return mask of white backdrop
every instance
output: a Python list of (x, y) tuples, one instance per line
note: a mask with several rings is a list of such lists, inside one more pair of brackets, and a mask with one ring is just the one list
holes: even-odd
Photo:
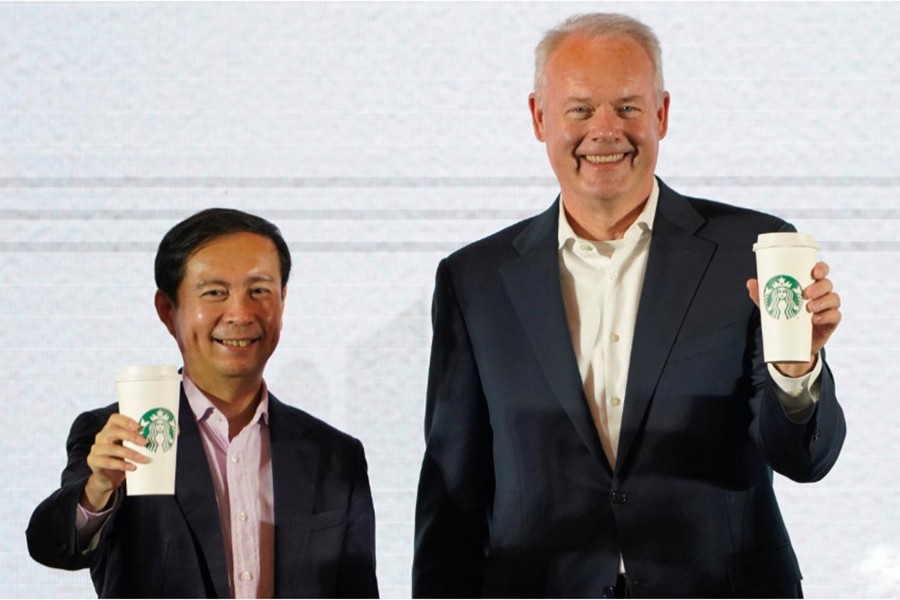
[(662, 144), (658, 173), (679, 191), (777, 213), (818, 238), (843, 299), (845, 320), (828, 349), (850, 430), (836, 469), (820, 484), (800, 486), (779, 477), (776, 484), (810, 597), (900, 597), (900, 409), (889, 374), (899, 361), (896, 265), (900, 247), (900, 4), (670, 3), (607, 4), (239, 4), (0, 4), (0, 355), (2, 407), (0, 519), (0, 597), (91, 597), (89, 574), (49, 570), (29, 560), (23, 535), (32, 509), (58, 485), (68, 428), (78, 412), (114, 401), (113, 375), (123, 363), (179, 363), (177, 349), (153, 313), (152, 261), (158, 240), (175, 222), (206, 206), (234, 206), (266, 216), (282, 228), (295, 259), (281, 345), (269, 365), (267, 379), (274, 393), (363, 439), (367, 452), (377, 514), (379, 577), (383, 596), (409, 596), (415, 488), (423, 444), (422, 422), (430, 336), (429, 312), (434, 270), (440, 258), (466, 243), (548, 207), (557, 191), (542, 145), (533, 139), (526, 99), (531, 88), (533, 47), (543, 32), (573, 12), (619, 9), (652, 25), (662, 39), (667, 86), (672, 94), (669, 135)]

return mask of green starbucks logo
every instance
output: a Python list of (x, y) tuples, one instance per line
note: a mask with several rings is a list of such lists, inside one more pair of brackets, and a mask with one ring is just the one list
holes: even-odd
[(763, 292), (764, 306), (767, 313), (776, 320), (789, 320), (798, 316), (803, 308), (802, 288), (798, 281), (787, 275), (777, 275), (767, 282)]
[(176, 436), (176, 422), (173, 413), (164, 408), (154, 408), (144, 414), (140, 420), (141, 434), (148, 441), (145, 447), (153, 453), (168, 452), (173, 448)]

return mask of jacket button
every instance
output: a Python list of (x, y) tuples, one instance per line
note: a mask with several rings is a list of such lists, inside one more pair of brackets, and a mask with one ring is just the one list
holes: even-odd
[(627, 495), (625, 492), (617, 491), (613, 491), (610, 496), (613, 503), (618, 504), (625, 504), (627, 501)]
[(615, 596), (615, 590), (614, 586), (606, 586), (603, 590), (603, 597), (606, 598), (614, 598)]

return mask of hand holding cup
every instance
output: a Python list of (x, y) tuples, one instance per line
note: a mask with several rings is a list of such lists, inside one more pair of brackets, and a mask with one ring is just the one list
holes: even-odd
[[(765, 308), (761, 307), (761, 317), (763, 321), (763, 328), (765, 361), (774, 363), (775, 368), (787, 376), (798, 377), (810, 372), (815, 366), (816, 357), (842, 320), (840, 310), (841, 299), (833, 290), (833, 285), (828, 276), (830, 269), (828, 263), (815, 261), (807, 277), (801, 270), (798, 276), (804, 279), (805, 286), (802, 290), (803, 314), (809, 314), (808, 324), (809, 334), (802, 334), (809, 339), (808, 359), (797, 354), (806, 355), (805, 350), (798, 350), (797, 346), (805, 344), (805, 340), (797, 339), (797, 328), (787, 330), (784, 325), (777, 323), (779, 309), (771, 310), (773, 289), (769, 289), (769, 301)], [(746, 284), (751, 299), (760, 307), (760, 282), (756, 279), (749, 279)], [(763, 270), (771, 270), (771, 265), (763, 265), (759, 253), (757, 257), (759, 274), (764, 278)], [(774, 234), (780, 236), (803, 236), (803, 234)], [(812, 262), (816, 253), (811, 253)], [(789, 345), (794, 348), (786, 352)], [(766, 338), (767, 328), (770, 335)]]
[(88, 479), (81, 497), (81, 505), (90, 511), (99, 512), (105, 508), (113, 492), (120, 487), (125, 478), (127, 472), (137, 469), (135, 463), (144, 464), (149, 463), (150, 459), (137, 451), (124, 446), (122, 442), (127, 441), (137, 446), (145, 446), (146, 440), (139, 434), (140, 426), (135, 420), (115, 412), (96, 436), (87, 459), (87, 463), (92, 472)]

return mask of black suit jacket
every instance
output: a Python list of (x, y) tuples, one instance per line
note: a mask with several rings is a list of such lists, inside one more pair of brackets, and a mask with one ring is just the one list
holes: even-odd
[[(121, 494), (114, 512), (104, 526), (97, 550), (82, 555), (77, 548), (75, 522), (76, 506), (90, 471), (85, 461), (97, 432), (104, 426), (116, 405), (82, 414), (75, 420), (67, 443), (68, 464), (62, 475), (62, 486), (35, 509), (26, 534), (31, 557), (48, 566), (67, 569), (89, 568), (99, 597), (230, 597), (222, 530), (211, 476), (196, 421), (182, 390), (175, 496), (129, 496)], [(375, 564), (375, 519), (362, 443), (302, 411), (284, 404), (269, 394), (269, 419), (275, 519), (275, 596), (280, 597), (378, 597)]]
[(413, 596), (603, 596), (611, 593), (622, 553), (634, 596), (736, 596), (793, 595), (799, 592), (800, 571), (773, 492), (772, 469), (800, 482), (820, 480), (836, 461), (846, 429), (827, 365), (822, 374), (817, 407), (806, 422), (798, 424), (786, 417), (762, 360), (759, 312), (747, 295), (745, 281), (756, 274), (752, 247), (758, 233), (791, 229), (777, 218), (713, 202), (682, 197), (660, 182), (660, 193), (634, 335), (615, 471), (606, 460), (583, 391), (563, 304), (557, 249), (558, 202), (544, 213), (466, 247), (444, 260), (438, 268), (433, 310), (434, 331), (425, 420), (426, 446), (418, 490), (413, 586)]

